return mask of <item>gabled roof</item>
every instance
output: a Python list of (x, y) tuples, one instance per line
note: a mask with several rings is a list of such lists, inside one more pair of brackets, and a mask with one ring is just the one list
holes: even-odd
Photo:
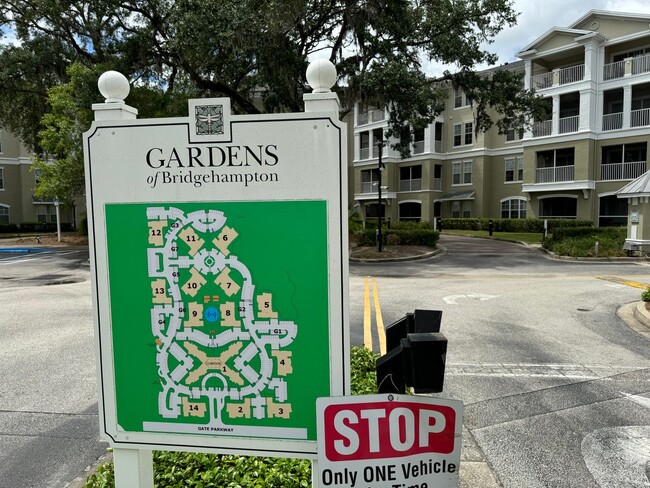
[(558, 34), (562, 34), (577, 37), (593, 33), (591, 31), (578, 29), (565, 28), (557, 27), (557, 26), (550, 29), (545, 33), (520, 51), (519, 56), (524, 53), (528, 51), (532, 50), (538, 45), (542, 44), (554, 36)]
[(626, 19), (639, 21), (644, 19), (650, 21), (650, 14), (646, 14), (625, 12), (619, 12), (603, 10), (592, 9), (571, 24), (568, 28), (574, 28), (584, 23), (588, 20), (594, 18)]
[(616, 192), (617, 198), (630, 198), (637, 197), (650, 196), (650, 171), (646, 172)]

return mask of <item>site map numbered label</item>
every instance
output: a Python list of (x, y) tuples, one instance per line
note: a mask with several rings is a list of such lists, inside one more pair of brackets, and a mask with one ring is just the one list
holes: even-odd
[(267, 202), (106, 204), (108, 260), (118, 425), (125, 432), (154, 432), (309, 440), (316, 440), (315, 400), (330, 394), (328, 330), (327, 233), (326, 204), (322, 201)]

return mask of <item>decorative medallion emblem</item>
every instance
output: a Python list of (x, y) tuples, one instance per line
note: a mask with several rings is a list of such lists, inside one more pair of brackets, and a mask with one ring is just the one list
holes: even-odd
[(195, 107), (196, 126), (196, 135), (224, 135), (223, 105), (201, 105)]

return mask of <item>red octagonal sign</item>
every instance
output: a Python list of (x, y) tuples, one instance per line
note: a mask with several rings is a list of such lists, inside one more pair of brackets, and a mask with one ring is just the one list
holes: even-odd
[(363, 396), (320, 398), (317, 403), (319, 462), (319, 486), (389, 488), (400, 487), (430, 488), (458, 486), (458, 475), (462, 437), (462, 402), (454, 400), (447, 400), (418, 396), (394, 395)]

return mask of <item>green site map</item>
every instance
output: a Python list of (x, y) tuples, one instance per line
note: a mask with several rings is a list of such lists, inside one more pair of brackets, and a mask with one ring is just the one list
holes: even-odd
[(190, 433), (200, 435), (316, 440), (316, 398), (330, 395), (328, 289), (327, 209), (325, 201), (297, 201), (202, 203), (107, 204), (105, 208), (117, 420), (119, 428), (127, 432)]

